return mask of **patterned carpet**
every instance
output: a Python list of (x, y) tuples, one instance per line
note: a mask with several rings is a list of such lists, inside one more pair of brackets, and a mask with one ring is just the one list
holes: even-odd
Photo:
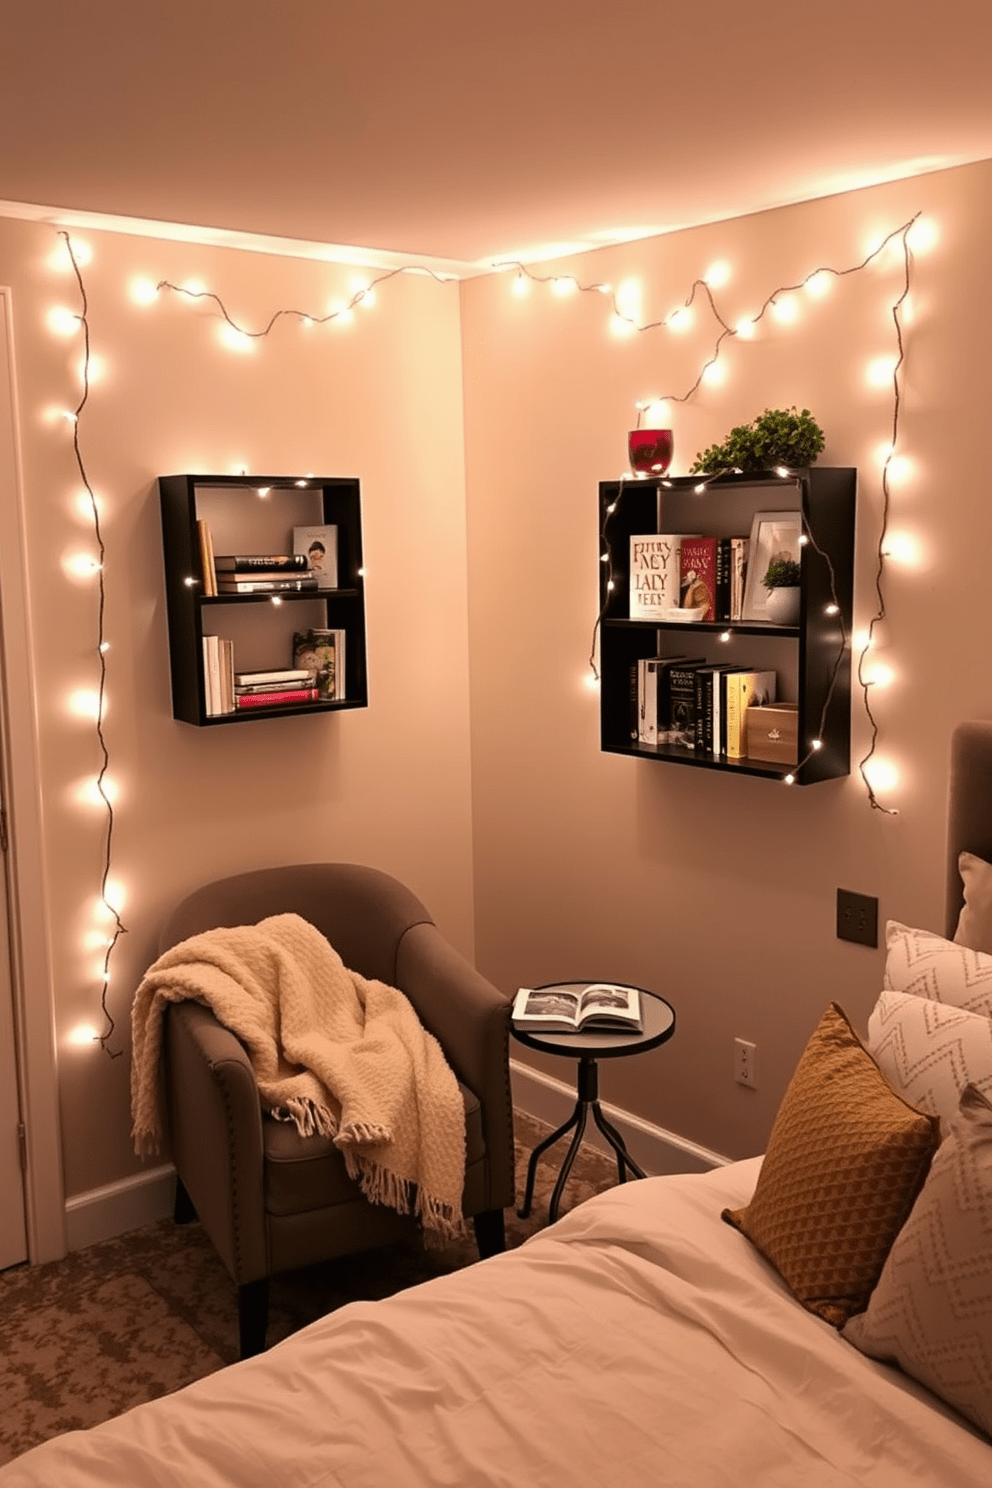
[[(198, 1224), (180, 1227), (166, 1220), (114, 1240), (100, 1243), (49, 1265), (14, 1267), (0, 1276), (0, 1464), (60, 1432), (88, 1427), (213, 1372), (238, 1358), (235, 1288)], [(268, 1339), (270, 1344), (348, 1301), (380, 1298), (476, 1261), (474, 1241), (468, 1237), (434, 1252), (411, 1246), (394, 1246), (272, 1279)], [(546, 1224), (549, 1198), (566, 1145), (562, 1140), (539, 1165), (532, 1216), (525, 1222), (507, 1210), (507, 1245), (512, 1248)], [(562, 1202), (562, 1213), (616, 1181), (614, 1161), (584, 1145), (576, 1161)], [(523, 1113), (516, 1114), (518, 1200), (522, 1197), (528, 1153), (550, 1129)]]

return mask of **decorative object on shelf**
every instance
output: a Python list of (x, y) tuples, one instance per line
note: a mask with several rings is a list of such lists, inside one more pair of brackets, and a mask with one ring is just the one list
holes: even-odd
[(746, 581), (742, 617), (744, 621), (767, 621), (780, 624), (797, 622), (775, 620), (769, 609), (769, 602), (775, 586), (766, 586), (766, 577), (773, 562), (785, 560), (799, 565), (802, 516), (798, 510), (784, 511), (757, 512), (753, 515), (750, 540), (750, 558)]
[(337, 525), (318, 525), (314, 526), (296, 526), (293, 530), (293, 553), (298, 556), (305, 556), (309, 565), (309, 571), (315, 576), (317, 588), (334, 589), (338, 586)]
[(776, 557), (770, 563), (763, 579), (763, 585), (769, 592), (765, 604), (767, 618), (775, 624), (794, 625), (799, 623), (801, 592), (801, 569), (798, 561), (784, 557)]
[(631, 469), (637, 474), (658, 476), (666, 474), (670, 466), (673, 455), (673, 431), (669, 429), (635, 429), (628, 433), (628, 456)]
[(722, 470), (738, 470), (745, 473), (774, 469), (779, 466), (804, 468), (812, 465), (824, 448), (825, 440), (823, 432), (806, 408), (798, 413), (793, 405), (792, 409), (767, 410), (749, 424), (733, 427), (723, 444), (716, 444), (699, 453), (690, 469), (690, 473), (710, 473)]

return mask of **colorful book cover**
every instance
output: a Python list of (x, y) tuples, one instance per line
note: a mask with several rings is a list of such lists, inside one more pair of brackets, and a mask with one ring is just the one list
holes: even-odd
[(338, 588), (338, 550), (336, 525), (317, 525), (313, 526), (298, 526), (293, 528), (293, 550), (295, 555), (304, 555), (308, 560), (310, 572), (316, 576), (318, 588)]
[(752, 705), (761, 705), (774, 702), (776, 698), (777, 674), (773, 671), (742, 671), (729, 674), (725, 679), (726, 701), (726, 739), (725, 752), (729, 758), (741, 758), (747, 754), (746, 735), (747, 708)]
[(669, 675), (669, 689), (671, 716), (670, 743), (691, 750), (695, 749), (695, 710), (696, 690), (695, 673), (700, 663), (681, 663), (671, 668)]
[(630, 536), (629, 603), (629, 618), (634, 619), (658, 619), (663, 609), (679, 607), (679, 559), (680, 547), (685, 538), (680, 534), (646, 534)]
[(711, 621), (715, 618), (717, 538), (712, 536), (687, 537), (682, 540), (680, 552), (680, 606), (685, 609), (703, 608), (703, 613), (698, 617), (702, 621)]

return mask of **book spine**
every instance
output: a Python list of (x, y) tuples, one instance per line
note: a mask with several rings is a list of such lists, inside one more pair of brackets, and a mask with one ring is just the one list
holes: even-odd
[(731, 594), (731, 538), (722, 536), (716, 540), (715, 564), (714, 618), (718, 621), (726, 621), (730, 619)]
[(637, 660), (630, 664), (630, 685), (629, 700), (630, 704), (629, 721), (629, 736), (632, 743), (639, 742), (639, 721), (640, 705), (639, 672), (640, 664)]
[(686, 748), (695, 749), (695, 667), (673, 667), (670, 674), (670, 687), (672, 730), (672, 742)]
[(218, 664), (220, 691), (220, 712), (229, 713), (235, 711), (235, 703), (233, 673), (234, 651), (233, 642), (229, 639), (221, 637), (218, 641)]
[(645, 666), (644, 721), (644, 733), (643, 742), (655, 746), (658, 742), (657, 715), (658, 662), (654, 659), (648, 659)]
[(217, 716), (221, 711), (219, 655), (218, 639), (217, 635), (205, 635), (203, 639), (204, 657), (205, 707), (208, 716)]
[(712, 751), (713, 704), (713, 691), (715, 676), (714, 671), (701, 669), (695, 673), (695, 695), (694, 740), (697, 753)]
[(317, 700), (320, 694), (316, 687), (289, 690), (280, 690), (272, 692), (256, 692), (239, 694), (237, 698), (237, 707), (242, 708), (271, 706)]
[(268, 593), (314, 591), (319, 587), (316, 579), (304, 576), (296, 578), (283, 578), (263, 580), (253, 579), (223, 578), (220, 582), (220, 592), (240, 594), (247, 593)]
[(220, 555), (215, 558), (215, 567), (218, 572), (251, 574), (261, 572), (272, 572), (283, 571), (289, 573), (308, 572), (309, 564), (305, 554), (291, 555)]
[(203, 594), (208, 597), (217, 596), (217, 583), (210, 529), (205, 519), (197, 519), (196, 526), (200, 552)]

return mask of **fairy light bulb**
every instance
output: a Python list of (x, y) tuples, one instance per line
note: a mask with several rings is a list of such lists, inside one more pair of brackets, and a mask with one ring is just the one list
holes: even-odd
[(730, 265), (723, 260), (712, 263), (703, 276), (703, 282), (711, 289), (722, 288), (728, 283), (731, 277)]

